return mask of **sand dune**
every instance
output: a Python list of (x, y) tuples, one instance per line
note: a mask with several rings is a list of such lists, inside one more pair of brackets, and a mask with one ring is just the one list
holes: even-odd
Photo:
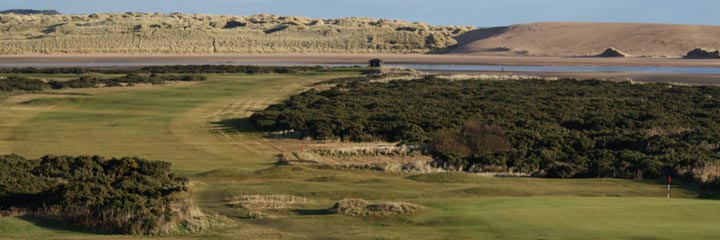
[(434, 26), (418, 22), (354, 17), (334, 19), (315, 19), (300, 17), (263, 14), (248, 16), (239, 16), (204, 14), (113, 13), (101, 13), (86, 15), (0, 14), (0, 54), (199, 54), (222, 53), (228, 54), (249, 53), (424, 53), (439, 50), (456, 44), (453, 37), (475, 28), (464, 26)]
[(533, 23), (494, 28), (474, 30), (456, 37), (459, 44), (449, 53), (462, 54), (496, 55), (561, 56), (567, 57), (578, 56), (593, 56), (599, 54), (609, 47), (614, 47), (634, 57), (680, 57), (696, 47), (720, 48), (720, 26), (684, 25), (628, 23)]

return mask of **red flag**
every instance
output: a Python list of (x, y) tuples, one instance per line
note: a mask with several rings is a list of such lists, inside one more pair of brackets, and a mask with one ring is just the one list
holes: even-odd
[(672, 178), (673, 177), (669, 176), (667, 178), (667, 183), (670, 184), (671, 184), (672, 180)]

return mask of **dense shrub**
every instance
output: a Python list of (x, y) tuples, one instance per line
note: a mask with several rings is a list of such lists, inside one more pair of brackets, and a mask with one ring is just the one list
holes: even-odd
[(104, 85), (110, 87), (114, 86), (133, 85), (141, 83), (154, 84), (163, 84), (167, 81), (205, 81), (206, 77), (203, 76), (191, 75), (178, 76), (174, 75), (159, 76), (159, 75), (142, 76), (131, 73), (125, 76), (116, 78), (100, 78), (84, 76), (77, 79), (65, 81), (50, 81), (49, 83), (53, 89), (74, 88), (90, 88)]
[(454, 166), (461, 168), (470, 163), (476, 163), (480, 162), (486, 165), (499, 164), (505, 165), (503, 163), (487, 162), (488, 157), (496, 153), (509, 151), (513, 148), (506, 135), (500, 127), (495, 125), (485, 125), (476, 121), (467, 121), (460, 132), (449, 129), (439, 130), (429, 143), (432, 153), (436, 159)]
[(184, 223), (182, 219), (190, 207), (184, 205), (183, 195), (187, 190), (188, 179), (176, 176), (171, 172), (169, 162), (149, 161), (137, 158), (105, 159), (98, 156), (88, 157), (48, 156), (35, 160), (27, 160), (15, 155), (0, 156), (0, 210), (20, 209), (38, 216), (62, 220), (71, 225), (112, 233), (141, 234), (153, 234), (166, 233), (170, 229)]
[(143, 72), (160, 73), (193, 73), (197, 74), (202, 73), (234, 73), (257, 74), (266, 74), (270, 73), (283, 74), (288, 74), (309, 71), (314, 71), (322, 69), (322, 67), (304, 67), (282, 66), (258, 66), (236, 65), (177, 65), (175, 66), (155, 66), (145, 67), (139, 70)]
[(25, 91), (40, 91), (48, 88), (51, 86), (46, 83), (40, 80), (24, 78), (25, 77), (10, 77), (6, 79), (0, 79), (0, 92)]
[[(506, 81), (447, 81), (429, 77), (421, 80), (378, 83), (363, 81), (345, 83), (325, 91), (311, 90), (291, 97), (285, 101), (254, 114), (250, 119), (257, 128), (268, 131), (296, 130), (306, 137), (318, 139), (338, 139), (348, 141), (376, 140), (418, 142), (442, 141), (457, 147), (434, 152), (436, 159), (467, 170), (480, 169), (490, 166), (508, 171), (517, 171), (551, 177), (591, 177), (652, 178), (675, 172), (678, 168), (720, 159), (718, 151), (720, 144), (720, 88), (703, 86), (677, 86), (665, 84), (634, 84), (626, 82), (560, 80), (556, 81), (530, 80)], [(473, 150), (462, 127), (469, 120), (474, 120), (486, 131), (498, 133), (477, 141), (476, 149), (495, 143), (502, 151)], [(508, 139), (511, 149), (504, 145), (503, 139)], [(436, 137), (423, 140), (422, 136)]]
[(704, 184), (705, 187), (711, 190), (716, 191), (720, 191), (720, 177), (716, 177), (712, 179)]
[(33, 67), (13, 68), (0, 68), (0, 73), (11, 74), (83, 74), (93, 72), (93, 73), (112, 74), (172, 73), (177, 74), (200, 74), (223, 73), (268, 74), (269, 73), (285, 74), (319, 70), (323, 67), (315, 66), (308, 67), (298, 66), (258, 66), (236, 65), (172, 65), (168, 66), (151, 66), (139, 68), (83, 68), (79, 67), (61, 68), (37, 68)]
[[(162, 84), (168, 81), (206, 81), (206, 77), (198, 74), (220, 74), (224, 73), (233, 74), (241, 73), (246, 74), (289, 74), (319, 70), (323, 67), (301, 67), (279, 66), (244, 66), (222, 65), (181, 65), (177, 66), (153, 66), (134, 69), (101, 68), (97, 69), (73, 68), (0, 68), (0, 73), (11, 74), (78, 74), (78, 78), (65, 81), (58, 81), (52, 80), (48, 82), (22, 77), (10, 77), (6, 79), (0, 79), (0, 92), (23, 91), (39, 91), (49, 88), (55, 89), (74, 88), (92, 88), (101, 86), (112, 87), (133, 85), (142, 83), (151, 84)], [(106, 74), (126, 74), (126, 76), (111, 78), (104, 78), (80, 75), (92, 72)], [(182, 75), (168, 75), (170, 74), (184, 74)]]
[[(0, 73), (11, 74), (82, 74), (87, 72), (89, 70), (82, 68), (75, 68), (77, 67), (69, 68), (44, 68), (26, 67), (21, 68), (0, 68)], [(111, 70), (96, 69), (95, 72), (110, 73), (118, 73), (119, 70), (108, 72), (106, 72)]]

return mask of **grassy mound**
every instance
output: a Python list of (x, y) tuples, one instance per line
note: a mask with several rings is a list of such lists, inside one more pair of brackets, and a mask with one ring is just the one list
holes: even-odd
[(332, 212), (349, 216), (370, 217), (386, 217), (393, 216), (414, 215), (422, 208), (419, 206), (414, 204), (401, 202), (380, 202), (374, 203), (359, 199), (344, 199), (335, 204), (330, 210)]

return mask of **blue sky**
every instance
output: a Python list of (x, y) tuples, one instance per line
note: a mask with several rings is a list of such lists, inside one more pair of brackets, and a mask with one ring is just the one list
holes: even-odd
[(439, 25), (468, 25), (484, 27), (543, 21), (584, 21), (607, 22), (642, 22), (720, 25), (720, 17), (717, 12), (720, 8), (720, 0), (537, 0), (0, 0), (0, 9), (28, 8), (33, 9), (54, 9), (66, 13), (119, 12), (174, 12), (249, 15), (259, 13), (268, 13), (329, 18), (353, 16), (360, 16), (421, 21)]

